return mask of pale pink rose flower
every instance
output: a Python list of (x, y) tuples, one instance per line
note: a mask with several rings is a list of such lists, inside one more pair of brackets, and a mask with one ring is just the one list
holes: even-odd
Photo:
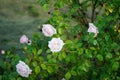
[(63, 47), (64, 43), (60, 38), (52, 38), (51, 42), (50, 40), (48, 46), (52, 52), (57, 52), (61, 51), (62, 47)]
[(16, 66), (16, 70), (20, 76), (21, 75), (23, 77), (29, 77), (29, 74), (31, 74), (32, 70), (30, 69), (28, 65), (26, 65), (23, 61), (19, 61), (19, 62)]
[(44, 24), (42, 30), (43, 34), (48, 37), (50, 37), (54, 34), (56, 34), (56, 30), (52, 25), (48, 24)]
[(89, 23), (89, 27), (87, 32), (96, 34), (93, 36), (96, 37), (99, 32), (96, 26), (95, 27), (93, 23)]
[(26, 35), (23, 35), (20, 39), (20, 43), (23, 43), (21, 44), (26, 43), (28, 42), (28, 39)]
[(5, 50), (1, 50), (1, 54), (5, 54)]

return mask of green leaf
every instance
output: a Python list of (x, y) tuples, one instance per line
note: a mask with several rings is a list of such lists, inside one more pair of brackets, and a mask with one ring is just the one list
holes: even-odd
[(47, 69), (45, 64), (41, 64), (42, 69), (46, 70)]
[(50, 66), (48, 66), (47, 69), (48, 72), (51, 73), (53, 72), (53, 68)]
[(110, 53), (106, 53), (106, 57), (105, 55), (106, 59), (111, 59), (112, 58), (112, 54)]
[(80, 48), (78, 52), (78, 56), (79, 55), (83, 54), (83, 48)]
[(103, 56), (99, 54), (98, 53), (97, 58), (99, 61), (103, 61)]
[(49, 53), (47, 56), (48, 61), (50, 58), (51, 60), (51, 55)]
[(90, 47), (91, 50), (96, 50), (95, 47)]
[(71, 76), (70, 72), (68, 72), (65, 74), (65, 78), (68, 80), (72, 77)]
[(48, 4), (44, 4), (43, 7), (46, 12), (49, 8), (48, 9)]
[(58, 28), (58, 32), (59, 34), (63, 34), (63, 29), (62, 28)]
[(65, 44), (66, 43), (67, 44), (71, 44), (74, 43), (70, 40), (66, 40)]
[(59, 54), (58, 58), (61, 62), (63, 58), (62, 54)]
[(39, 56), (42, 52), (42, 49), (39, 49), (37, 53)]
[(96, 45), (98, 44), (97, 40), (94, 40), (93, 44)]
[(2, 80), (2, 75), (0, 75), (0, 80)]
[(32, 51), (34, 54), (34, 56), (37, 52), (36, 48), (33, 48)]
[(47, 53), (51, 53), (50, 49), (49, 49), (45, 52)]
[(33, 62), (32, 63), (32, 64), (34, 67), (37, 66), (37, 62), (35, 61)]
[(64, 53), (62, 53), (58, 55), (58, 58), (61, 62), (65, 57), (66, 59), (66, 54)]
[(86, 49), (85, 52), (85, 56), (89, 58), (92, 58), (92, 55), (90, 50)]
[(17, 80), (11, 76), (10, 79), (11, 80)]
[(62, 53), (63, 58), (66, 58), (66, 53)]
[(36, 74), (40, 73), (40, 67), (38, 66), (36, 67), (35, 68), (35, 72)]
[(81, 69), (86, 72), (89, 70), (84, 66), (82, 66)]
[(78, 74), (76, 72), (72, 70), (71, 72), (71, 76), (72, 75), (76, 76)]
[(20, 77), (18, 77), (17, 80), (22, 80), (22, 78)]
[(116, 71), (116, 69), (117, 71), (119, 67), (119, 63), (118, 62), (114, 62), (112, 65), (112, 69)]
[(65, 62), (69, 63), (70, 61), (70, 57), (66, 57), (65, 61), (66, 60)]

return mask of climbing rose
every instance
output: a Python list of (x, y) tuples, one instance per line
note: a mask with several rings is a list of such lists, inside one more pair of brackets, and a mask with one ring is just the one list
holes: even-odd
[(30, 75), (32, 71), (28, 66), (29, 65), (26, 65), (23, 61), (19, 61), (19, 62), (16, 66), (16, 70), (19, 74), (20, 75), (23, 77), (29, 77), (29, 73)]
[(20, 39), (20, 43), (23, 43), (21, 44), (26, 43), (28, 42), (28, 39), (26, 35), (23, 35)]
[(42, 30), (43, 34), (48, 37), (50, 37), (54, 34), (56, 34), (56, 30), (52, 25), (48, 24), (44, 24)]
[(89, 23), (89, 27), (87, 32), (91, 33), (95, 33), (94, 37), (96, 37), (99, 32), (96, 26), (95, 27), (93, 23)]
[(64, 44), (64, 42), (59, 38), (52, 38), (51, 42), (50, 40), (48, 46), (52, 52), (59, 52), (62, 48)]

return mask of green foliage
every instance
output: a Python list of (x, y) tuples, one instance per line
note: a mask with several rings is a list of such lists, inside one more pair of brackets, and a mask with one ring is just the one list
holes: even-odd
[[(51, 18), (45, 23), (48, 23), (52, 25), (56, 28), (57, 32), (53, 37), (59, 37), (63, 40), (65, 44), (61, 51), (59, 52), (52, 53), (48, 47), (48, 42), (53, 38), (51, 37), (45, 37), (42, 35), (38, 34), (34, 35), (34, 38), (32, 42), (32, 45), (25, 46), (23, 49), (22, 55), (19, 55), (14, 52), (14, 50), (7, 51), (7, 52), (0, 63), (0, 79), (7, 80), (27, 80), (25, 79), (32, 80), (62, 80), (60, 79), (64, 78), (67, 80), (120, 80), (120, 70), (119, 72), (120, 64), (120, 42), (119, 44), (120, 38), (119, 23), (120, 12), (119, 5), (120, 1), (118, 0), (54, 0), (56, 1), (50, 0), (38, 0), (38, 1), (45, 11), (46, 11), (50, 12)], [(22, 60), (26, 62), (32, 70), (32, 74), (27, 78), (23, 78), (16, 73), (15, 66), (19, 60)], [(89, 34), (87, 31), (88, 27), (88, 23), (90, 23), (91, 22), (95, 24), (99, 31), (98, 35), (95, 38), (93, 33)]]

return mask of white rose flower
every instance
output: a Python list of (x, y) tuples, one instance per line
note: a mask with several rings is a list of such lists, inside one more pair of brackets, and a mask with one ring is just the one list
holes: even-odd
[(87, 32), (91, 33), (95, 33), (94, 37), (96, 37), (99, 32), (96, 26), (95, 27), (93, 23), (89, 23), (89, 27)]
[(48, 46), (52, 52), (59, 52), (62, 48), (64, 44), (64, 42), (59, 38), (52, 38), (51, 42), (50, 40)]
[(26, 43), (28, 42), (28, 39), (26, 35), (23, 35), (20, 39), (20, 43), (23, 43), (21, 44)]
[(52, 25), (48, 24), (44, 24), (42, 30), (43, 34), (48, 37), (50, 37), (54, 34), (56, 34), (56, 30)]
[(1, 54), (5, 54), (5, 50), (1, 50)]
[(29, 77), (29, 73), (30, 75), (32, 71), (28, 66), (29, 65), (26, 65), (23, 61), (19, 61), (19, 62), (16, 66), (16, 71), (23, 77)]

